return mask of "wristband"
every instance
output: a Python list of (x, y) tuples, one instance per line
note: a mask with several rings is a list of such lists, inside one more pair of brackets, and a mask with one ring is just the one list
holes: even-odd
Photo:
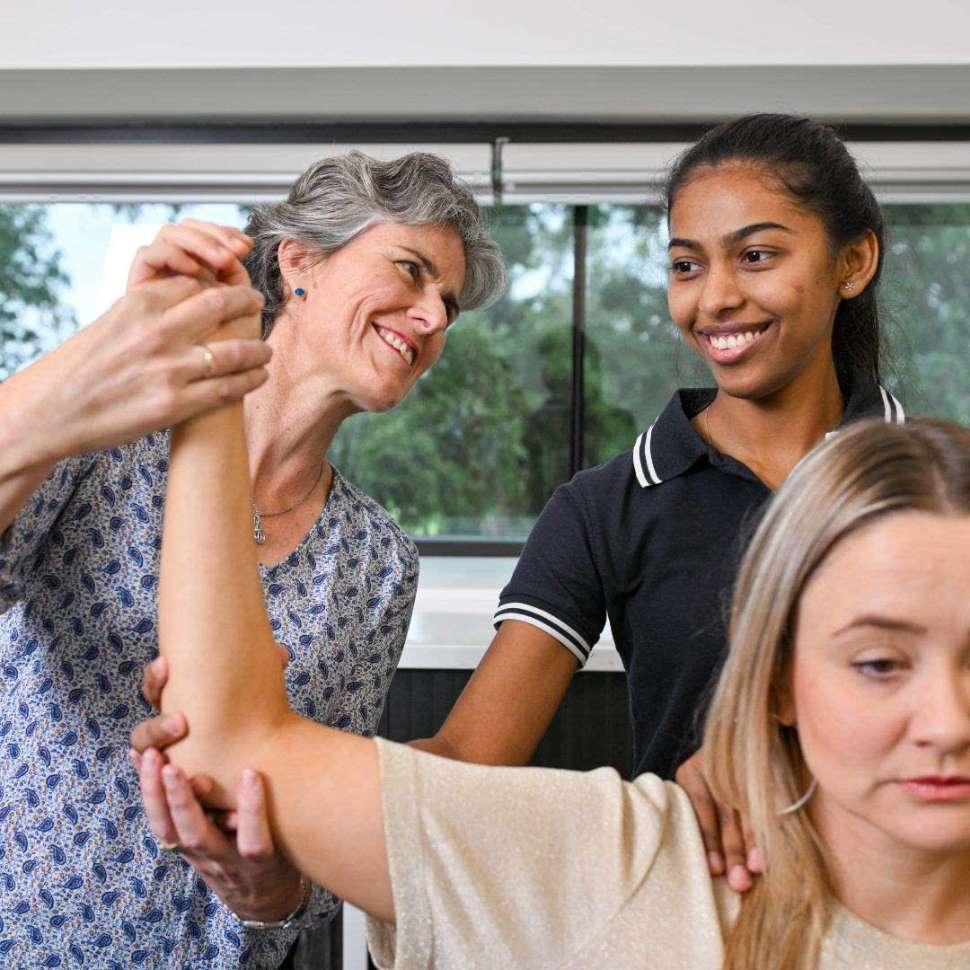
[(294, 910), (280, 920), (270, 921), (252, 920), (239, 918), (242, 925), (248, 930), (264, 930), (285, 929), (289, 928), (304, 915), (308, 907), (312, 894), (312, 883), (301, 874), (300, 881), (302, 891), (300, 901)]

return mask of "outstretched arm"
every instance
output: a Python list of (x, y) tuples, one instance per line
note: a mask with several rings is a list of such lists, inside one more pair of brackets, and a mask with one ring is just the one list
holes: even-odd
[[(265, 776), (271, 828), (280, 847), (308, 877), (383, 920), (394, 918), (381, 811), (381, 791), (375, 743), (321, 726), (294, 714), (288, 706), (278, 655), (265, 610), (250, 526), (250, 486), (241, 405), (232, 405), (182, 424), (173, 432), (159, 591), (159, 646), (172, 671), (163, 699), (163, 711), (183, 711), (191, 728), (188, 737), (168, 750), (174, 766), (186, 773), (205, 772), (216, 781), (211, 800), (220, 807), (232, 807), (236, 777), (248, 767)], [(170, 782), (177, 789), (180, 771), (166, 767)]]

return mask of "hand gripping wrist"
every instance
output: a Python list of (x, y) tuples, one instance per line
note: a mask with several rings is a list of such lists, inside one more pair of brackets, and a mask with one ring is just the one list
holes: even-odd
[(280, 920), (269, 921), (240, 919), (241, 925), (250, 930), (287, 929), (294, 925), (305, 913), (310, 902), (312, 894), (312, 883), (301, 874), (300, 879), (301, 895), (300, 900), (296, 908)]

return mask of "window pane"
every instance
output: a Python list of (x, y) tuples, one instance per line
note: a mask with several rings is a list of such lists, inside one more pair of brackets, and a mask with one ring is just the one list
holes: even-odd
[[(330, 456), (344, 474), (383, 504), (416, 536), (460, 536), (523, 540), (553, 487), (569, 477), (569, 416), (571, 381), (572, 226), (568, 207), (550, 205), (493, 209), (490, 222), (510, 265), (511, 288), (507, 296), (491, 311), (465, 314), (451, 331), (444, 356), (401, 406), (388, 414), (355, 416), (338, 435)], [(176, 218), (192, 217), (243, 226), (247, 209), (234, 205), (123, 205), (65, 204), (0, 206), (0, 328), (3, 340), (0, 355), (0, 380), (58, 344), (79, 325), (93, 320), (121, 294), (133, 250), (153, 237), (158, 225)]]
[(568, 479), (571, 376), (571, 312), (573, 263), (571, 211), (560, 204), (493, 208), (489, 224), (508, 262), (511, 285), (506, 296), (489, 311), (464, 313), (450, 332), (442, 358), (420, 381), (403, 404), (387, 415), (357, 414), (343, 426), (332, 449), (332, 459), (344, 474), (383, 504), (412, 535), (523, 540), (555, 485)]
[[(334, 443), (331, 457), (346, 475), (379, 500), (415, 535), (522, 540), (555, 486), (569, 477), (572, 340), (572, 209), (561, 204), (493, 208), (490, 222), (510, 265), (509, 294), (491, 311), (465, 314), (452, 331), (443, 357), (395, 412), (351, 418)], [(661, 211), (653, 206), (600, 205), (589, 208), (585, 388), (585, 465), (597, 464), (629, 448), (636, 435), (653, 421), (676, 386), (710, 384), (708, 372), (678, 340), (666, 307), (666, 229)], [(122, 291), (132, 248), (151, 238), (160, 223), (188, 216), (243, 226), (246, 207), (227, 204), (181, 206), (60, 203), (44, 205), (0, 205), (0, 379), (17, 370), (102, 312)], [(892, 355), (886, 378), (913, 414), (939, 414), (970, 424), (970, 205), (887, 205), (890, 234), (884, 278), (883, 317)]]
[(78, 326), (91, 322), (123, 293), (133, 250), (152, 239), (160, 224), (180, 218), (193, 217), (242, 227), (247, 216), (245, 207), (223, 204), (182, 206), (60, 203), (42, 205), (0, 204), (0, 380), (64, 341)]
[(631, 448), (637, 435), (654, 421), (678, 385), (706, 386), (711, 382), (707, 372), (681, 343), (669, 318), (666, 295), (666, 225), (662, 211), (655, 206), (603, 205), (590, 208), (588, 234), (585, 397), (586, 421), (584, 446), (586, 466), (593, 466)]
[(885, 272), (885, 293), (884, 308), (893, 360), (890, 367), (891, 382), (911, 414), (942, 416), (970, 425), (970, 212), (970, 205), (892, 205), (885, 208), (889, 231)]

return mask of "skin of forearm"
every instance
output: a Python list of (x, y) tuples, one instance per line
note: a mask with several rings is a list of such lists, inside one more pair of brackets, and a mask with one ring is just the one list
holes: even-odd
[(453, 760), (463, 760), (460, 755), (446, 739), (440, 735), (435, 735), (431, 737), (418, 739), (407, 742), (409, 746), (422, 751)]
[(247, 761), (245, 765), (261, 772), (265, 779), (270, 823), (278, 847), (308, 878), (368, 913), (391, 923), (395, 918), (383, 824), (381, 784), (376, 744), (371, 740), (326, 727), (292, 713), (280, 723), (260, 752), (258, 763)]
[(189, 737), (170, 749), (170, 759), (191, 774), (204, 770), (220, 783), (211, 800), (227, 808), (231, 805), (233, 781), (229, 771), (211, 769), (238, 763), (232, 755), (238, 751), (254, 758), (268, 735), (289, 711), (280, 662), (267, 619), (249, 524), (250, 500), (246, 465), (246, 446), (242, 428), (242, 405), (236, 403), (193, 419), (173, 430), (159, 587), (159, 645), (172, 673), (162, 696), (162, 711), (183, 711), (190, 725)]
[(57, 463), (68, 454), (56, 435), (57, 427), (53, 426), (44, 403), (45, 378), (42, 361), (5, 380), (0, 386), (0, 516), (0, 534), (9, 525)]
[(168, 749), (171, 760), (189, 774), (203, 772), (215, 780), (211, 804), (232, 808), (236, 781), (245, 767), (261, 772), (265, 780), (270, 824), (276, 844), (309, 878), (382, 919), (394, 919), (381, 809), (381, 789), (375, 743), (318, 725), (293, 713), (287, 704), (282, 669), (265, 610), (252, 537), (248, 468), (241, 405), (231, 405), (183, 424), (173, 432), (159, 589), (159, 648), (169, 661), (170, 677), (162, 698), (162, 710), (184, 712), (189, 726), (189, 737)]
[[(411, 747), (454, 760), (489, 765), (526, 765), (550, 725), (577, 667), (575, 659), (555, 640), (531, 625), (515, 621), (505, 621), (443, 724), (432, 737), (410, 742)], [(514, 685), (529, 684), (529, 691), (517, 690)]]

